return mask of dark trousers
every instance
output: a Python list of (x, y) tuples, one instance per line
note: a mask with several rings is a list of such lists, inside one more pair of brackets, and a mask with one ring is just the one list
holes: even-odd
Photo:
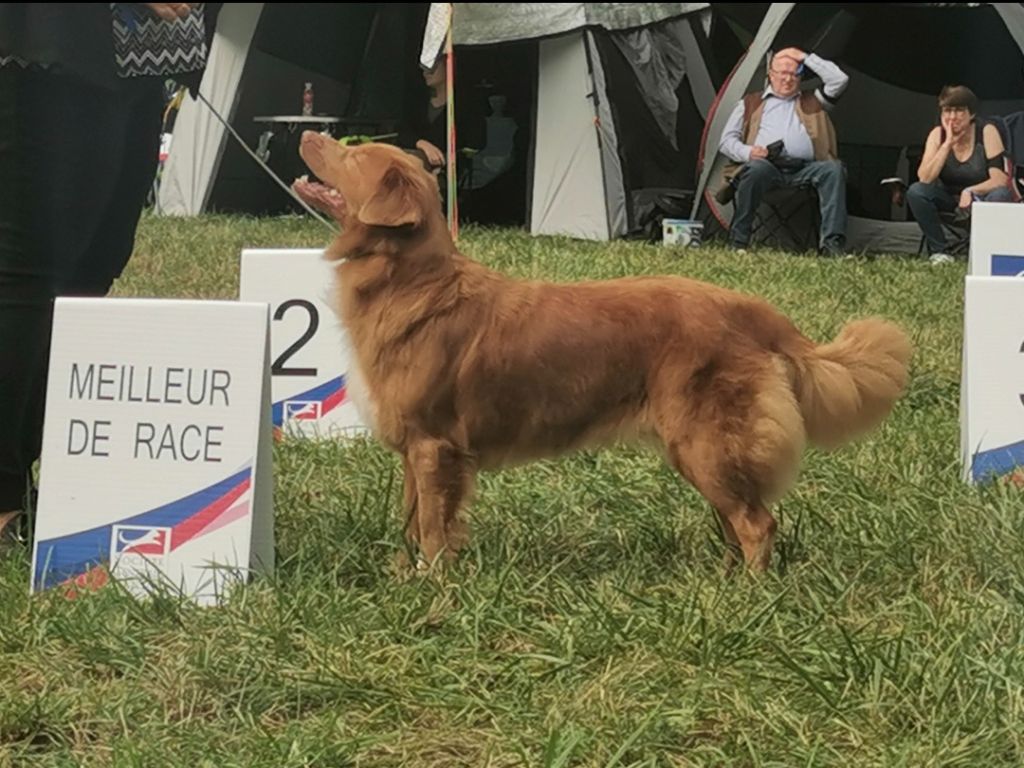
[(846, 203), (846, 175), (844, 166), (837, 160), (811, 161), (798, 170), (783, 172), (767, 160), (758, 159), (746, 163), (740, 171), (735, 182), (736, 190), (734, 202), (735, 210), (730, 229), (730, 240), (736, 246), (746, 246), (750, 241), (751, 231), (755, 215), (765, 193), (778, 187), (811, 184), (815, 189), (819, 197), (821, 222), (821, 247), (842, 248), (845, 244), (847, 216)]
[(0, 512), (21, 508), (30, 469), (40, 450), (53, 304), (56, 296), (104, 296), (131, 255), (138, 219), (155, 174), (161, 125), (162, 79), (126, 79), (118, 91), (108, 91), (75, 79), (12, 66), (0, 67), (0, 415)]
[[(926, 239), (929, 253), (945, 253), (947, 246), (947, 240), (939, 212), (951, 213), (959, 207), (959, 196), (944, 187), (940, 182), (924, 183), (917, 181), (908, 188), (906, 196), (907, 202)], [(1013, 198), (1010, 188), (998, 188), (977, 197), (986, 202), (1011, 202)]]

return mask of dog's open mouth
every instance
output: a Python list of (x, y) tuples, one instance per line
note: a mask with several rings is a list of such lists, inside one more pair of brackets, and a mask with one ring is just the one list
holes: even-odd
[(310, 181), (307, 174), (295, 180), (292, 185), (292, 189), (305, 203), (338, 221), (344, 216), (346, 209), (345, 200), (337, 189), (316, 181)]

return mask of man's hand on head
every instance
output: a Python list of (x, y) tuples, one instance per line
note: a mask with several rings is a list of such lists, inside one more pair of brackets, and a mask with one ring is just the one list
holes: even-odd
[(807, 56), (807, 53), (798, 48), (794, 47), (789, 47), (775, 54), (775, 59), (782, 58), (788, 58), (802, 64)]

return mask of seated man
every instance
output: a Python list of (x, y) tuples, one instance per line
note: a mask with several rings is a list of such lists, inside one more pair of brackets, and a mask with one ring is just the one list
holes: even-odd
[[(749, 93), (734, 109), (723, 132), (719, 149), (734, 162), (726, 171), (726, 177), (735, 192), (735, 209), (730, 230), (730, 243), (735, 249), (749, 245), (753, 220), (764, 193), (776, 187), (811, 183), (818, 193), (821, 213), (821, 250), (828, 255), (838, 255), (844, 252), (847, 212), (844, 168), (839, 160), (835, 129), (827, 113), (847, 86), (849, 78), (834, 63), (795, 48), (786, 48), (773, 56), (769, 70), (769, 87), (762, 93)], [(806, 68), (821, 76), (822, 86), (813, 92), (800, 92), (801, 76)]]

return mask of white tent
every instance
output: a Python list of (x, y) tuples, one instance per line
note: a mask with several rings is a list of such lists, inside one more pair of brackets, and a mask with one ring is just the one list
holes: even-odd
[[(465, 46), (491, 46), (514, 41), (538, 40), (538, 57), (529, 228), (532, 234), (562, 234), (603, 241), (624, 235), (632, 228), (630, 190), (624, 174), (620, 137), (634, 115), (616, 113), (617, 93), (606, 77), (607, 55), (603, 55), (597, 36), (612, 39), (633, 70), (634, 81), (667, 136), (676, 139), (677, 91), (685, 79), (693, 102), (703, 119), (715, 94), (697, 35), (707, 36), (710, 14), (709, 3), (645, 4), (619, 3), (461, 3), (432, 5), (420, 61), (427, 67), (442, 49), (450, 12), (453, 46)], [(677, 186), (692, 189), (692, 182), (680, 168)], [(694, 155), (696, 146), (676, 149)]]
[[(251, 148), (269, 149), (281, 174), (298, 170), (297, 137), (289, 136), (282, 123), (254, 122), (264, 116), (284, 118), (301, 115), (304, 83), (314, 83), (316, 115), (359, 115), (359, 119), (344, 123), (358, 131), (362, 124), (393, 127), (407, 86), (407, 70), (416, 65), (403, 58), (411, 46), (418, 47), (428, 4), (328, 4), (226, 3), (221, 10), (200, 92), (210, 105), (186, 98), (175, 121), (172, 146), (161, 176), (157, 209), (163, 215), (194, 215), (213, 208), (261, 213), (263, 204), (287, 205), (287, 198), (232, 138), (217, 114), (227, 120)], [(377, 113), (393, 118), (391, 122), (376, 120)]]
[[(645, 200), (662, 192), (692, 192), (695, 184), (694, 164), (704, 119), (714, 99), (715, 87), (709, 68), (711, 11), (707, 3), (654, 4), (455, 4), (452, 24), (456, 63), (476, 55), (499, 61), (512, 48), (529, 48), (532, 99), (525, 133), (530, 139), (528, 154), (524, 153), (526, 225), (532, 233), (559, 234), (602, 240), (623, 236), (638, 226)], [(192, 215), (222, 205), (217, 198), (232, 182), (240, 195), (256, 184), (254, 164), (232, 147), (225, 129), (206, 105), (186, 100), (175, 125), (171, 152), (163, 171), (157, 208), (167, 215)], [(251, 101), (271, 70), (265, 63), (257, 68), (253, 58), (287, 67), (292, 84), (304, 78), (301, 68), (267, 55), (268, 14), (277, 4), (234, 3), (224, 5), (201, 91), (215, 109), (243, 133), (253, 137)], [(383, 62), (408, 56), (400, 35), (387, 39), (379, 21), (367, 24), (362, 64), (352, 65), (349, 88), (354, 88)], [(440, 48), (446, 26), (436, 23), (447, 4), (424, 5), (419, 37), (425, 58), (432, 60)], [(395, 90), (397, 79), (361, 89), (362, 93)], [(372, 44), (390, 45), (388, 55), (371, 56)], [(348, 98), (337, 100), (342, 117), (353, 102)], [(316, 46), (310, 46), (305, 67), (317, 56)], [(264, 74), (255, 82), (254, 69)]]
[[(227, 130), (202, 103), (187, 98), (181, 106), (174, 130), (172, 148), (162, 170), (157, 205), (158, 212), (167, 215), (197, 215), (205, 209), (224, 147), (228, 139)], [(236, 103), (246, 58), (264, 3), (225, 3), (220, 13), (216, 35), (210, 50), (206, 71), (199, 91), (221, 115), (230, 116)]]

